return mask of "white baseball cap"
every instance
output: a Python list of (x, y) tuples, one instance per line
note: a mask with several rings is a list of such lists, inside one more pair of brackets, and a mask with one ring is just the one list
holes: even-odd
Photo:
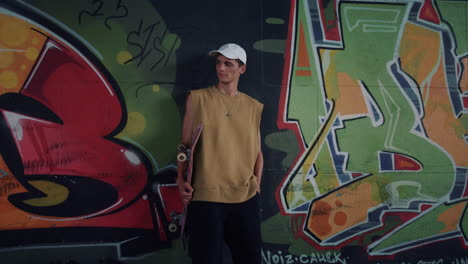
[(230, 59), (238, 59), (244, 63), (245, 64), (246, 64), (247, 58), (246, 53), (244, 49), (238, 45), (233, 43), (229, 43), (222, 45), (219, 49), (210, 51), (208, 55), (212, 56), (216, 56), (217, 54), (221, 54), (227, 58)]

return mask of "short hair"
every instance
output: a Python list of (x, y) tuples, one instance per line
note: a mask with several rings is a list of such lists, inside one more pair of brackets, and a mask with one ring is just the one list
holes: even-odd
[[(237, 61), (239, 65), (239, 67), (241, 67), (245, 65), (240, 59), (235, 59), (235, 61)], [(225, 56), (223, 54), (219, 53), (217, 53), (216, 58), (220, 55), (221, 55)]]
[(238, 61), (239, 66), (244, 66), (245, 65), (240, 59), (236, 59), (237, 63)]

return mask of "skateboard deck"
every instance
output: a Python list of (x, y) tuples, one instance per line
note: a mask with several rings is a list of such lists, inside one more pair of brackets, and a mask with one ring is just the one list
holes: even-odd
[[(203, 123), (200, 122), (196, 127), (192, 133), (190, 146), (188, 147), (180, 144), (178, 148), (179, 152), (177, 156), (177, 160), (185, 163), (185, 169), (183, 174), (184, 180), (190, 184), (192, 180), (193, 166), (194, 155), (197, 144), (203, 129)], [(184, 210), (182, 214), (181, 221), (181, 236), (185, 246), (186, 237), (185, 228), (186, 221), (187, 215), (187, 205), (184, 205)]]

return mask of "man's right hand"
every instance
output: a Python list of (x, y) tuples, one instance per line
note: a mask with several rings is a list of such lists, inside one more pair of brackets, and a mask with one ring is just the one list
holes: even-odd
[(183, 180), (179, 180), (178, 183), (179, 193), (184, 204), (187, 205), (189, 204), (192, 198), (193, 189), (191, 185), (187, 182)]

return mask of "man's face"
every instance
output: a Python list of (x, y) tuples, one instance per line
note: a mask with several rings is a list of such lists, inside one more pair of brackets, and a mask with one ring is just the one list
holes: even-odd
[(229, 59), (224, 56), (220, 54), (219, 54), (216, 59), (216, 69), (218, 80), (219, 82), (224, 83), (230, 83), (234, 81), (238, 81), (240, 75), (244, 73), (246, 69), (246, 66), (244, 65), (241, 66), (237, 60), (233, 59)]

